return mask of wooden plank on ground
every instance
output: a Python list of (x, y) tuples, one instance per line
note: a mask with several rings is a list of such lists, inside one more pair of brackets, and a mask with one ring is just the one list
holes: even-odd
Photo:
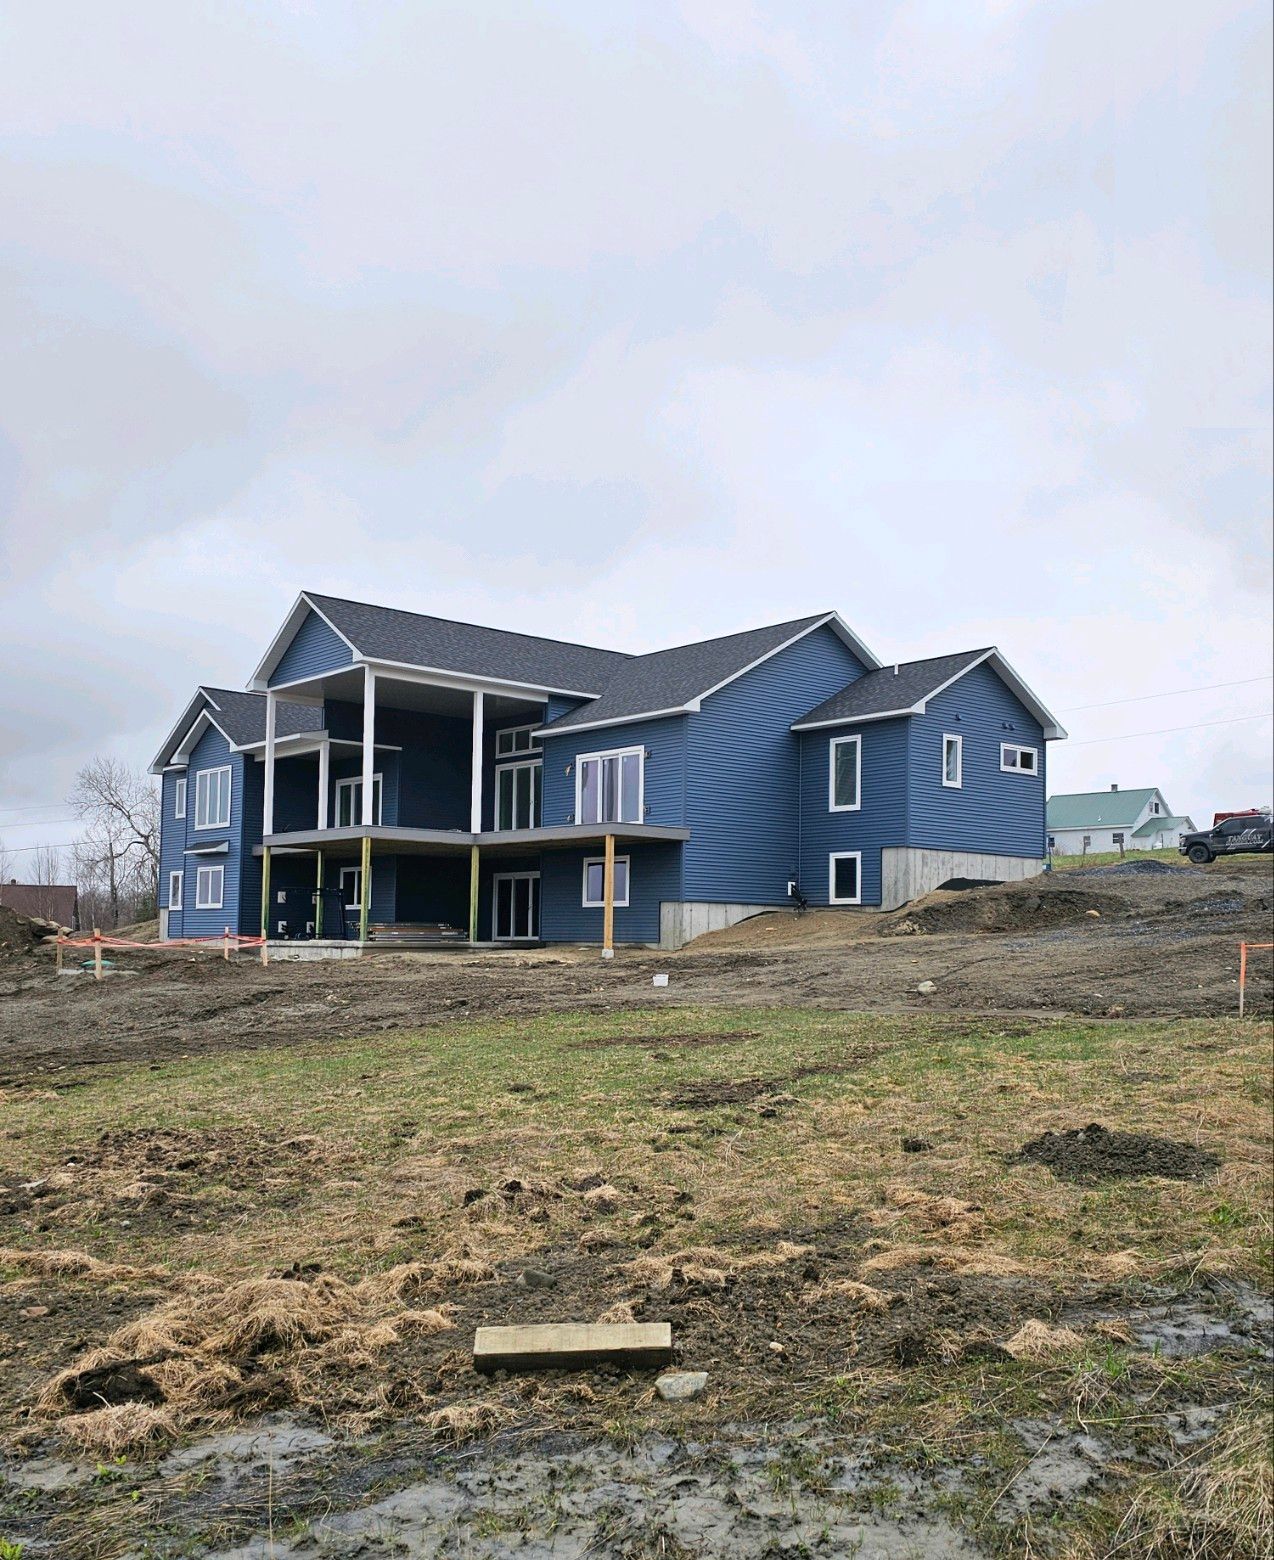
[(672, 1350), (671, 1324), (661, 1323), (582, 1324), (570, 1323), (478, 1327), (474, 1338), (474, 1364), (477, 1371), (571, 1368), (601, 1363), (657, 1367), (670, 1362)]

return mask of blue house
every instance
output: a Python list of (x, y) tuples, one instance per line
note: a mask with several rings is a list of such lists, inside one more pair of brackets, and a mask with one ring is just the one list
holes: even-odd
[(1005, 881), (1038, 873), (1045, 854), (1046, 743), (1066, 733), (995, 648), (884, 666), (833, 612), (638, 656), (307, 593), (299, 597), (243, 692), (200, 686), (151, 766), (162, 779), (162, 913), (167, 937), (213, 937), (231, 931), (327, 944), (448, 939), (680, 945), (691, 937), (802, 897), (814, 906), (896, 906), (949, 880)]

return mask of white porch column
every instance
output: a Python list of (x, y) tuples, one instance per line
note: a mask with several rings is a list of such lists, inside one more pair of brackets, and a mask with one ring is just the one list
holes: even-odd
[(375, 704), (375, 675), (369, 665), (365, 669), (362, 747), (362, 815), (361, 822), (364, 827), (371, 827), (374, 821), (373, 803)]
[(321, 830), (326, 829), (329, 825), (330, 761), (330, 741), (325, 739), (320, 743), (318, 763), (318, 783), (317, 828)]
[(274, 806), (277, 710), (277, 697), (273, 690), (266, 690), (266, 709), (264, 795), (263, 818), (263, 836), (268, 837), (274, 833)]
[(476, 834), (482, 831), (482, 786), (484, 731), (484, 694), (476, 691), (473, 696), (471, 778), (471, 832)]

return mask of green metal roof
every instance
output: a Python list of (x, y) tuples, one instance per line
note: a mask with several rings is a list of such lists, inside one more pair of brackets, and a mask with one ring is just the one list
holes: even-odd
[(1047, 828), (1051, 831), (1097, 827), (1131, 827), (1156, 793), (1156, 788), (1138, 789), (1067, 794), (1051, 797), (1047, 803)]
[(1165, 816), (1152, 816), (1133, 832), (1133, 838), (1148, 837), (1161, 831), (1174, 832), (1193, 832), (1194, 826), (1192, 820), (1187, 817)]

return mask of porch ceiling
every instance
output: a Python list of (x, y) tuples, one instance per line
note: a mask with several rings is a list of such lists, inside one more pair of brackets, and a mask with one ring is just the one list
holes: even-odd
[[(378, 709), (393, 709), (469, 719), (473, 710), (473, 695), (471, 690), (433, 683), (415, 678), (400, 678), (378, 671), (376, 678), (376, 705)], [(360, 665), (332, 672), (287, 689), (281, 696), (299, 702), (333, 699), (362, 705), (364, 686), (364, 668)], [(543, 700), (516, 698), (500, 694), (486, 693), (484, 705), (485, 720), (490, 722), (518, 716), (537, 721), (543, 717)]]
[(358, 856), (364, 834), (370, 837), (373, 854), (455, 855), (467, 853), (475, 843), (483, 850), (509, 854), (532, 854), (548, 849), (559, 849), (602, 844), (608, 832), (620, 843), (661, 842), (681, 842), (690, 838), (689, 828), (629, 824), (605, 829), (589, 825), (472, 833), (464, 831), (422, 829), (388, 826), (296, 831), (271, 835), (253, 853), (261, 855), (266, 844), (277, 853), (299, 852), (312, 853), (321, 849), (333, 859)]

